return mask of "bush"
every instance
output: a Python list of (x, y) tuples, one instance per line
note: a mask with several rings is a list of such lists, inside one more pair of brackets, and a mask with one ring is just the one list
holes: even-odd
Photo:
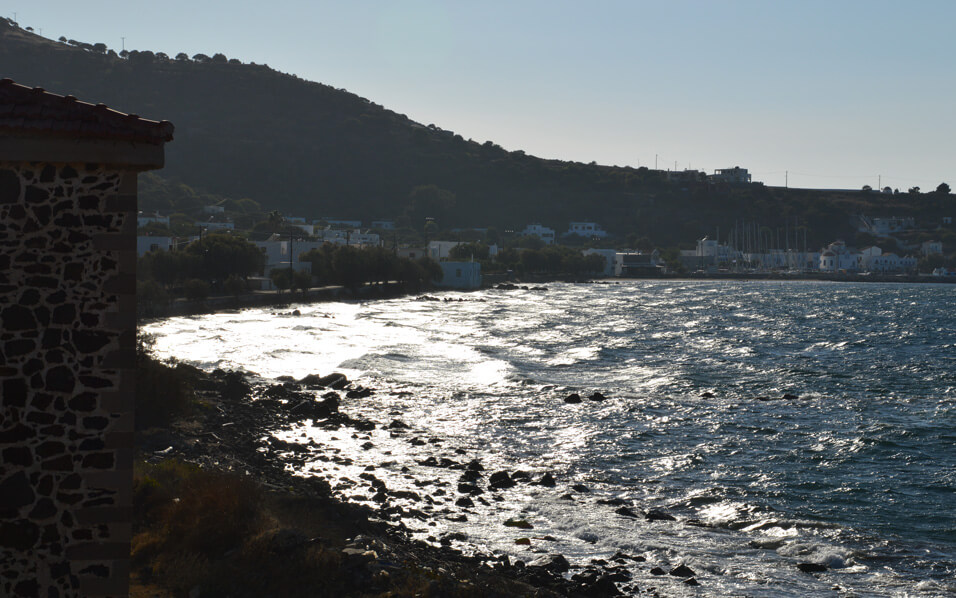
[(209, 294), (210, 286), (207, 282), (200, 279), (190, 279), (185, 282), (184, 287), (184, 293), (186, 298), (191, 301), (201, 301), (206, 299)]
[(137, 340), (136, 369), (135, 427), (139, 430), (155, 427), (164, 427), (169, 425), (176, 417), (186, 413), (192, 403), (193, 395), (192, 388), (183, 369), (162, 362), (154, 358), (152, 354), (153, 341), (152, 337), (141, 335)]

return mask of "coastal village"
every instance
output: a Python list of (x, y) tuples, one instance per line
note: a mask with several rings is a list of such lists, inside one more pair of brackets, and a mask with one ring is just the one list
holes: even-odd
[[(682, 249), (668, 261), (660, 249), (619, 247), (621, 239), (613, 237), (598, 221), (569, 221), (565, 230), (535, 222), (503, 233), (518, 254), (528, 249), (566, 245), (586, 256), (600, 256), (600, 266), (590, 274), (607, 277), (651, 277), (672, 275), (889, 276), (928, 276), (938, 280), (956, 277), (956, 270), (942, 266), (920, 270), (921, 259), (944, 256), (944, 244), (935, 238), (911, 241), (953, 228), (952, 217), (944, 217), (938, 222), (917, 222), (912, 218), (856, 216), (856, 232), (873, 242), (859, 248), (839, 238), (820, 248), (807, 246), (806, 229), (795, 223), (775, 232), (754, 222), (740, 222), (732, 230), (697, 239), (693, 249)], [(248, 278), (254, 290), (275, 290), (270, 275), (276, 271), (293, 271), (311, 275), (311, 262), (301, 256), (326, 245), (360, 248), (384, 247), (399, 257), (410, 259), (429, 258), (439, 263), (443, 275), (435, 286), (460, 289), (474, 289), (482, 286), (482, 263), (494, 263), (503, 249), (503, 241), (490, 242), (488, 228), (455, 229), (433, 233), (438, 239), (427, 240), (431, 219), (426, 220), (426, 241), (418, 244), (397, 243), (398, 223), (388, 219), (365, 220), (357, 218), (279, 216), (282, 230), (257, 239), (247, 231), (238, 230), (229, 212), (221, 205), (203, 206), (201, 216), (192, 221), (196, 234), (178, 237), (169, 233), (170, 216), (154, 212), (139, 212), (137, 250), (140, 257), (151, 251), (177, 251), (211, 233), (244, 236), (262, 253), (262, 272)], [(717, 169), (712, 176), (700, 171), (665, 172), (670, 182), (709, 181), (743, 186), (752, 182), (747, 168)], [(884, 251), (879, 245), (895, 247), (898, 251)]]

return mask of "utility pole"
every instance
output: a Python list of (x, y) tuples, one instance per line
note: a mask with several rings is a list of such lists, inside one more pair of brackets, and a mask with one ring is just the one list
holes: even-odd
[(785, 188), (788, 188), (788, 171), (785, 171)]
[(125, 37), (121, 37), (122, 43), (122, 51), (125, 51)]
[(658, 168), (658, 154), (655, 154), (655, 170), (659, 169)]

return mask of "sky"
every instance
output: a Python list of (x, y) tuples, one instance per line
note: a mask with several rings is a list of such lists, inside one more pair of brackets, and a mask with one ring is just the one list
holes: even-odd
[(60, 36), (119, 49), (226, 56), (260, 64), (349, 91), (417, 121), (540, 157), (634, 167), (712, 170), (737, 166), (750, 169), (754, 180), (777, 186), (858, 189), (864, 185), (931, 190), (944, 181), (956, 187), (956, 2), (949, 0), (797, 0), (609, 0), (577, 1), (351, 0), (338, 2), (295, 0), (212, 2), (172, 0), (146, 3), (114, 0), (21, 0), (3, 3), (0, 14), (55, 40)]

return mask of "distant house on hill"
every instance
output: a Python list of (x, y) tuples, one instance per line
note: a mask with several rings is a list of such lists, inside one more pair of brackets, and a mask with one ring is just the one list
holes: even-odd
[(527, 225), (521, 233), (524, 236), (532, 236), (537, 237), (543, 241), (547, 245), (553, 245), (555, 242), (555, 230), (537, 223)]
[(751, 177), (747, 169), (736, 166), (732, 168), (714, 170), (714, 174), (709, 176), (708, 180), (712, 182), (735, 184), (747, 184), (752, 182)]
[(586, 238), (602, 238), (606, 237), (608, 233), (601, 228), (601, 226), (593, 222), (570, 222), (568, 231), (565, 234), (565, 236), (577, 235)]

